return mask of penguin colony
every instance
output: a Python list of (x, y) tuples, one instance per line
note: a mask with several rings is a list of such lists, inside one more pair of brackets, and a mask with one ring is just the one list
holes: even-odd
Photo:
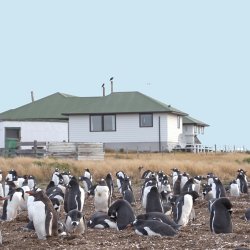
[[(102, 229), (109, 228), (117, 230), (125, 230), (132, 228), (135, 234), (146, 236), (167, 236), (172, 237), (178, 234), (182, 227), (186, 227), (196, 219), (194, 203), (198, 199), (203, 199), (207, 201), (210, 220), (208, 227), (212, 233), (233, 233), (233, 226), (231, 217), (233, 208), (230, 199), (248, 192), (248, 185), (246, 171), (239, 169), (235, 179), (231, 181), (228, 187), (224, 186), (219, 178), (212, 173), (208, 173), (207, 176), (189, 176), (187, 172), (182, 173), (179, 169), (173, 167), (171, 175), (167, 175), (163, 171), (155, 172), (148, 170), (144, 171), (141, 176), (142, 183), (140, 197), (136, 200), (134, 194), (130, 177), (123, 171), (115, 172), (116, 186), (114, 184), (112, 175), (110, 172), (95, 184), (93, 184), (93, 178), (89, 169), (86, 169), (82, 176), (76, 177), (65, 171), (60, 173), (59, 169), (55, 169), (50, 181), (45, 189), (38, 188), (34, 175), (18, 177), (16, 170), (11, 169), (4, 178), (0, 171), (0, 200), (2, 204), (1, 221), (10, 221), (16, 219), (20, 211), (27, 210), (29, 223), (23, 226), (23, 230), (34, 231), (38, 239), (45, 240), (49, 237), (57, 237), (74, 234), (81, 235), (86, 233), (88, 227), (94, 229)], [(93, 199), (94, 212), (87, 222), (84, 213), (84, 202), (90, 195)], [(133, 207), (138, 200), (145, 213), (135, 215)], [(250, 208), (245, 211), (243, 219), (250, 221)], [(113, 196), (115, 189), (121, 195), (118, 199)], [(60, 211), (64, 209), (64, 217), (60, 216)]]

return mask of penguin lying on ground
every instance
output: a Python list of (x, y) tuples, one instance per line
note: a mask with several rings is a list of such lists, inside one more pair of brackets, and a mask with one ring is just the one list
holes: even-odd
[(136, 234), (140, 235), (155, 236), (173, 236), (177, 234), (177, 232), (169, 225), (164, 223), (157, 220), (136, 220), (133, 222), (133, 226), (135, 230)]
[(148, 213), (137, 215), (136, 219), (139, 220), (157, 220), (162, 222), (170, 226), (175, 230), (178, 230), (180, 227), (180, 225), (176, 224), (170, 217), (160, 212), (150, 212)]
[(93, 214), (87, 224), (88, 227), (93, 228), (103, 229), (104, 228), (112, 228), (117, 229), (117, 226), (116, 221), (108, 216), (108, 214), (103, 212), (97, 212)]

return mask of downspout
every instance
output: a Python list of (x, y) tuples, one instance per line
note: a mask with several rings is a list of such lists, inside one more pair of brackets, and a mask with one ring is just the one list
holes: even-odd
[(159, 134), (159, 152), (161, 152), (161, 122), (160, 124), (161, 120), (159, 115), (158, 120), (159, 132), (158, 130)]

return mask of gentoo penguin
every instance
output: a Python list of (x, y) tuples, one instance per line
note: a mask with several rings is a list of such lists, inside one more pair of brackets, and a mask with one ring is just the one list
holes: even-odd
[(203, 185), (203, 189), (202, 194), (203, 194), (203, 198), (208, 201), (212, 199), (213, 199), (212, 186), (212, 184), (209, 185), (204, 183)]
[(120, 199), (118, 200), (117, 200), (109, 207), (108, 214), (111, 218), (115, 220), (117, 224), (117, 229), (119, 230), (123, 230), (135, 220), (135, 217), (133, 209), (129, 203), (126, 200)]
[(153, 212), (163, 212), (163, 209), (159, 192), (158, 193), (158, 188), (156, 186), (152, 186), (148, 194), (147, 193), (146, 209), (146, 213)]
[(57, 212), (60, 212), (61, 206), (63, 204), (65, 195), (62, 190), (59, 186), (55, 186), (55, 187), (48, 188), (46, 191), (46, 194), (48, 197), (52, 202), (53, 206)]
[(212, 184), (214, 181), (214, 177), (217, 177), (212, 173), (207, 173), (207, 183), (208, 185), (212, 185)]
[(176, 179), (177, 180), (179, 173), (180, 175), (180, 170), (176, 168), (171, 169), (172, 171), (172, 175), (173, 187), (175, 183)]
[(36, 185), (35, 178), (33, 175), (29, 175), (28, 178), (27, 183), (28, 181), (28, 187), (31, 189), (29, 190), (33, 190), (34, 189)]
[(163, 213), (167, 215), (170, 215), (172, 211), (172, 205), (170, 201), (172, 196), (173, 196), (173, 193), (168, 191), (163, 191), (160, 193), (163, 210)]
[(211, 232), (218, 234), (219, 233), (232, 233), (232, 223), (231, 219), (232, 205), (229, 199), (225, 197), (221, 197), (223, 198), (214, 199), (216, 200), (212, 202), (210, 206), (210, 228)]
[(119, 192), (122, 193), (122, 184), (124, 179), (126, 175), (123, 171), (118, 171), (117, 173), (116, 171), (116, 176), (117, 180), (116, 178), (117, 183), (117, 187)]
[(145, 182), (142, 188), (141, 195), (142, 207), (146, 209), (147, 197), (147, 196), (150, 191), (152, 187), (153, 186), (157, 186), (157, 181), (154, 177), (154, 179), (151, 179)]
[(87, 224), (88, 227), (93, 228), (101, 229), (106, 228), (110, 228), (117, 229), (117, 225), (115, 219), (110, 218), (107, 213), (101, 212), (97, 212), (92, 215)]
[(69, 212), (68, 213), (65, 220), (65, 224), (67, 232), (68, 233), (82, 234), (84, 234), (84, 233), (86, 229), (86, 222), (83, 213), (78, 211), (77, 209), (74, 209)]
[(237, 179), (236, 180), (239, 187), (241, 193), (248, 193), (248, 186), (245, 174), (246, 173), (241, 171), (237, 176)]
[(189, 177), (189, 174), (185, 172), (182, 174), (181, 180), (181, 184), (180, 182), (181, 191), (182, 189), (187, 181), (188, 181)]
[(189, 178), (184, 185), (181, 190), (181, 193), (185, 193), (189, 192), (194, 191), (195, 183), (195, 179), (193, 178)]
[(135, 233), (139, 235), (156, 236), (173, 236), (177, 234), (177, 232), (169, 225), (157, 220), (136, 220), (133, 222), (133, 226), (135, 230)]
[[(147, 170), (143, 172), (141, 176), (141, 179), (145, 179), (150, 178), (153, 173), (151, 170)], [(143, 168), (140, 168), (141, 171)]]
[(88, 178), (92, 183), (93, 181), (93, 179), (89, 169), (87, 168), (86, 168), (84, 173), (83, 176)]
[(189, 219), (193, 219), (194, 215), (193, 204), (196, 198), (197, 199), (199, 197), (198, 193), (195, 191), (194, 191), (178, 196), (175, 202), (173, 209), (173, 218), (175, 222), (179, 225), (184, 226), (186, 226), (189, 221)]
[(61, 178), (62, 178), (61, 173), (60, 175), (59, 170), (57, 167), (52, 175), (52, 179), (51, 179), (54, 183), (55, 186), (58, 186)]
[(114, 192), (114, 186), (113, 179), (111, 173), (108, 173), (106, 176), (105, 180), (109, 189), (110, 195), (110, 197), (112, 197)]
[(35, 192), (31, 191), (27, 191), (30, 195), (34, 196), (34, 201), (29, 204), (28, 207), (28, 211), (29, 219), (34, 222), (33, 223), (38, 239), (45, 240), (46, 240), (46, 236), (57, 236), (58, 234), (58, 220), (56, 212), (54, 208), (53, 207), (52, 203), (45, 193), (42, 191)]
[(204, 181), (205, 177), (198, 175), (199, 176), (194, 176), (195, 183), (194, 184), (194, 191), (196, 191), (199, 195), (200, 193), (201, 183), (203, 179)]
[(245, 213), (244, 218), (246, 221), (250, 221), (250, 208), (248, 208)]
[(181, 192), (181, 182), (182, 176), (183, 175), (179, 174), (178, 175), (173, 186), (173, 194), (175, 195), (179, 195)]
[(150, 213), (141, 214), (137, 215), (136, 218), (138, 220), (157, 220), (169, 225), (175, 230), (178, 230), (180, 227), (180, 225), (176, 224), (170, 217), (160, 212), (148, 212)]
[(66, 185), (66, 187), (69, 183), (70, 179), (70, 172), (69, 171), (65, 171), (61, 173), (63, 180), (64, 185)]
[(3, 211), (1, 219), (4, 220), (10, 221), (15, 219), (17, 216), (18, 209), (19, 209), (21, 204), (24, 199), (24, 193), (22, 189), (20, 188), (18, 188), (10, 191), (8, 196), (4, 197), (0, 197), (1, 200), (4, 200), (3, 209)]
[(122, 194), (123, 195), (123, 199), (127, 201), (133, 206), (135, 205), (135, 198), (133, 193), (134, 192), (128, 189), (126, 190), (124, 190)]
[(106, 212), (107, 214), (109, 206), (111, 202), (110, 197), (109, 189), (105, 180), (103, 179), (101, 179), (101, 180), (97, 186), (96, 187), (94, 193), (94, 203), (95, 211), (98, 212)]
[(83, 207), (85, 199), (85, 192), (83, 188), (81, 187), (80, 186), (75, 177), (72, 177), (70, 181), (65, 194), (64, 205), (64, 209), (66, 213), (74, 209), (76, 209), (81, 212), (83, 211)]
[(241, 196), (240, 195), (240, 190), (236, 180), (232, 180), (234, 181), (230, 182), (230, 188), (229, 186), (230, 192), (230, 196), (237, 197)]
[(79, 178), (80, 179), (78, 180), (82, 182), (82, 186), (85, 192), (88, 193), (89, 193), (93, 186), (93, 185), (89, 178), (88, 178), (84, 176), (80, 176)]
[(123, 181), (122, 184), (121, 188), (122, 190), (123, 199), (127, 200), (131, 205), (134, 205), (135, 204), (135, 200), (133, 190), (131, 185), (131, 181), (129, 177), (127, 176), (125, 176)]
[(226, 192), (225, 188), (222, 183), (218, 177), (214, 177), (213, 180), (212, 186), (212, 190), (213, 198), (217, 198), (226, 197)]

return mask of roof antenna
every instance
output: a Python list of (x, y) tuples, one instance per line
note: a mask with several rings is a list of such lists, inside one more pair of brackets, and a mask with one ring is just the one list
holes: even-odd
[(102, 86), (103, 90), (103, 96), (105, 96), (105, 84), (103, 82)]
[(113, 77), (110, 78), (111, 86), (111, 93), (113, 93)]
[(31, 92), (31, 99), (33, 103), (34, 101), (34, 94), (32, 90)]

